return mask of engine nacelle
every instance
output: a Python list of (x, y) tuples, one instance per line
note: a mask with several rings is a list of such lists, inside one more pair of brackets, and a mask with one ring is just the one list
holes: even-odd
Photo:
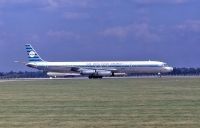
[(82, 75), (91, 75), (96, 73), (96, 71), (94, 70), (83, 70), (79, 73)]
[(51, 77), (71, 77), (69, 76), (75, 77), (76, 76), (80, 76), (80, 74), (74, 73), (66, 73), (52, 72), (48, 72), (47, 75)]
[(93, 70), (83, 70), (79, 73), (82, 75), (86, 75), (91, 76), (89, 75), (98, 76), (112, 76), (112, 72), (111, 71), (101, 70), (95, 70), (97, 71)]
[(105, 70), (99, 70), (98, 72), (97, 70), (97, 75), (100, 76), (112, 76), (112, 72), (110, 71), (105, 71), (107, 70), (103, 71)]
[(117, 77), (126, 76), (128, 75), (125, 73), (114, 73), (114, 76), (119, 76)]

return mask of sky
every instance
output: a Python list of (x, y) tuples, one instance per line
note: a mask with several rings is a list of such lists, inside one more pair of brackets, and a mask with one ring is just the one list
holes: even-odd
[(126, 61), (154, 60), (163, 61), (174, 67), (200, 67), (200, 0), (0, 0), (0, 52), (1, 56), (0, 67), (0, 71), (21, 71), (30, 69), (18, 63), (13, 62), (17, 60), (27, 62), (27, 56), (24, 45), (27, 43), (31, 43), (43, 59), (49, 61), (113, 61), (117, 60)]

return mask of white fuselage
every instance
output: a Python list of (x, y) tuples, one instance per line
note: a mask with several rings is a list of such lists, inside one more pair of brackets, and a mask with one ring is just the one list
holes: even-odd
[(50, 72), (71, 73), (69, 72), (81, 72), (81, 70), (102, 70), (114, 72), (125, 73), (167, 73), (172, 71), (174, 69), (171, 67), (167, 66), (167, 64), (163, 62), (155, 61), (112, 61), (86, 62), (48, 62), (42, 61), (44, 62), (31, 62), (26, 65), (29, 67), (30, 67), (45, 71)]

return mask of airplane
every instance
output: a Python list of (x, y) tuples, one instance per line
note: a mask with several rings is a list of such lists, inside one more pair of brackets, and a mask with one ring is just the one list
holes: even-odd
[(51, 77), (56, 77), (77, 76), (86, 76), (90, 79), (96, 79), (100, 78), (107, 77), (125, 76), (130, 73), (155, 73), (159, 75), (159, 76), (163, 73), (168, 73), (173, 71), (173, 67), (168, 66), (166, 63), (158, 61), (101, 61), (81, 62), (52, 62), (44, 61), (36, 51), (31, 45), (32, 44), (27, 44), (25, 45), (28, 56), (28, 60), (29, 62), (25, 64), (27, 66), (31, 68), (34, 68), (43, 71), (47, 72), (47, 75)]

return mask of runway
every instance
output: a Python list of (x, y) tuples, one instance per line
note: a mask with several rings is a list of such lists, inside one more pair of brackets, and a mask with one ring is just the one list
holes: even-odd
[[(112, 79), (158, 79), (161, 77), (155, 76), (130, 76), (128, 77), (105, 77), (102, 79), (88, 79), (88, 77), (78, 77), (62, 78), (21, 78), (5, 79), (0, 79), (0, 83), (4, 82), (8, 82), (23, 81), (32, 81), (47, 80), (97, 80)], [(187, 78), (200, 78), (200, 76), (162, 76), (161, 78), (184, 78), (182, 79)]]

